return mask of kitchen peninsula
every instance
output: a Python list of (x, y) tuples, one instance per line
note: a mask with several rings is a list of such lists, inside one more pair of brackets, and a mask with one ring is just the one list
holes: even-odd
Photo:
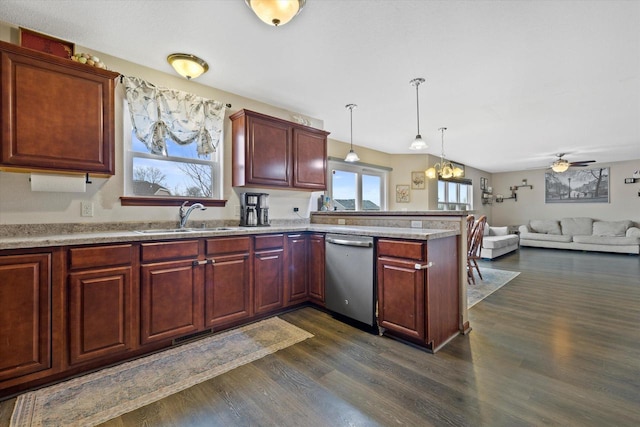
[(2, 225), (0, 243), (1, 337), (16, 351), (0, 365), (0, 398), (37, 386), (163, 349), (184, 340), (206, 335), (309, 304), (324, 308), (324, 233), (371, 236), (375, 238), (379, 325), (386, 334), (436, 351), (452, 338), (469, 329), (466, 314), (466, 291), (463, 225), (466, 212), (456, 212), (313, 213), (310, 221), (261, 227), (238, 227), (228, 221), (206, 225), (206, 229), (191, 228), (184, 232), (142, 233), (141, 229), (171, 227), (176, 225), (132, 223), (94, 224)]

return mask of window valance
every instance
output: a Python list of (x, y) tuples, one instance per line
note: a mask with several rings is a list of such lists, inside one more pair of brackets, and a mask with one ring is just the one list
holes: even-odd
[(168, 136), (178, 144), (184, 145), (196, 142), (198, 154), (204, 156), (216, 151), (218, 146), (224, 123), (225, 105), (221, 102), (207, 99), (187, 92), (159, 87), (137, 77), (123, 76), (125, 95), (128, 104), (134, 131), (138, 139), (144, 143), (151, 153), (165, 156), (169, 155), (165, 141)]

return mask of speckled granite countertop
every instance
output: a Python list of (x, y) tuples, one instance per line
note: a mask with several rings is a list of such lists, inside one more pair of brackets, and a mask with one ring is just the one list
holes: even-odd
[(0, 237), (0, 250), (12, 249), (95, 244), (126, 242), (146, 242), (160, 240), (172, 240), (207, 237), (217, 237), (274, 233), (284, 233), (310, 231), (326, 233), (331, 233), (420, 240), (427, 240), (459, 235), (459, 231), (455, 230), (364, 226), (348, 226), (317, 224), (289, 225), (269, 226), (267, 227), (227, 227), (223, 230), (204, 230), (192, 229), (188, 232), (174, 232), (146, 234), (130, 230), (83, 232), (60, 234), (46, 234)]

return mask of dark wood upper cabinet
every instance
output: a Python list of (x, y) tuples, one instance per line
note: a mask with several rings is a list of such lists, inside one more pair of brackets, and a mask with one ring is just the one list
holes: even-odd
[(231, 116), (232, 124), (232, 155), (233, 163), (232, 186), (251, 186), (319, 190), (326, 190), (327, 132), (247, 110), (241, 110)]
[(115, 79), (120, 74), (0, 41), (0, 71), (1, 137), (0, 166), (7, 168), (83, 172), (111, 175), (115, 174), (114, 141), (114, 95)]

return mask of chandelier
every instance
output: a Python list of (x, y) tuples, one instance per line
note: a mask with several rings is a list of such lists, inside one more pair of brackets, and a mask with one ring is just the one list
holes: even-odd
[(445, 127), (438, 128), (441, 132), (441, 155), (440, 162), (429, 168), (425, 172), (427, 178), (433, 179), (437, 177), (448, 179), (451, 178), (457, 178), (461, 176), (464, 172), (461, 168), (453, 166), (451, 162), (445, 158), (444, 149), (444, 131), (448, 129)]

